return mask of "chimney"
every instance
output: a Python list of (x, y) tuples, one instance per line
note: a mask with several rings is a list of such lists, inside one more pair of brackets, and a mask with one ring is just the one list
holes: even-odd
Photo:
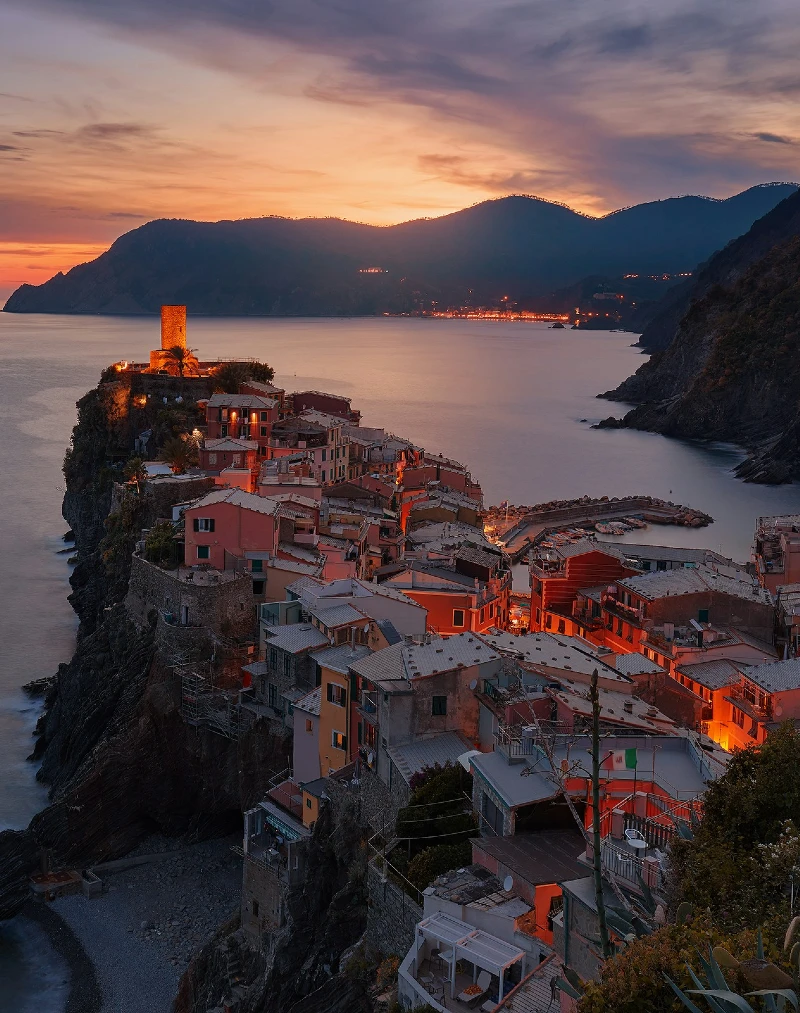
[(186, 305), (161, 305), (161, 349), (166, 350), (175, 346), (186, 347)]

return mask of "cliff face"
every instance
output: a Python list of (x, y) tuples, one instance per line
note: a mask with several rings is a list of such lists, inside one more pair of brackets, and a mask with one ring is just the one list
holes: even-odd
[[(730, 286), (715, 285), (688, 309), (671, 344), (615, 391), (602, 396), (643, 402), (619, 423), (607, 423), (658, 432), (672, 436), (737, 442), (750, 450), (752, 458), (740, 468), (740, 476), (752, 481), (783, 482), (800, 477), (800, 360), (797, 355), (800, 336), (800, 235), (772, 247)], [(800, 196), (784, 202), (785, 225), (800, 233)]]
[(227, 997), (237, 999), (236, 1013), (314, 1013), (370, 1013), (371, 1007), (365, 983), (350, 969), (345, 974), (341, 965), (342, 954), (357, 943), (366, 928), (365, 860), (361, 844), (361, 832), (352, 803), (343, 805), (334, 816), (331, 806), (325, 808), (318, 819), (309, 847), (307, 873), (304, 882), (290, 888), (287, 898), (287, 919), (267, 954), (255, 955), (234, 922), (225, 929), (194, 960), (183, 977), (176, 1002), (175, 1013), (204, 1013)]
[(77, 651), (69, 663), (62, 665), (47, 698), (36, 754), (42, 759), (41, 778), (51, 785), (52, 804), (35, 817), (24, 832), (0, 832), (0, 917), (9, 917), (26, 901), (28, 876), (38, 869), (42, 848), (51, 851), (54, 867), (78, 867), (125, 854), (150, 833), (209, 835), (239, 825), (241, 810), (263, 797), (269, 772), (284, 767), (287, 742), (257, 724), (237, 742), (186, 725), (180, 717), (177, 682), (154, 651), (152, 630), (138, 630), (128, 622), (121, 603), (127, 587), (130, 553), (138, 532), (163, 506), (144, 496), (139, 504), (123, 501), (111, 515), (113, 483), (107, 456), (124, 442), (128, 424), (126, 394), (112, 383), (89, 393), (79, 402), (79, 420), (65, 465), (67, 487), (63, 511), (76, 536), (78, 563), (73, 574), (71, 602), (80, 619)]
[[(735, 239), (698, 268), (695, 277), (669, 290), (654, 311), (651, 319), (640, 336), (638, 344), (648, 351), (655, 353), (666, 349), (679, 332), (682, 321), (693, 304), (704, 299), (711, 290), (718, 286), (730, 288), (744, 275), (749, 268), (777, 245), (800, 233), (800, 192), (795, 192), (755, 222), (745, 234)], [(635, 376), (628, 379), (615, 391), (603, 396), (624, 401), (648, 400), (646, 384), (649, 374), (647, 367), (642, 367)]]

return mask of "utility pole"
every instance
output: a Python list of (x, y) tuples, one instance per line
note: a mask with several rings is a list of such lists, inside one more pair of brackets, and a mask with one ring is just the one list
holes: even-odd
[(600, 793), (599, 788), (600, 766), (600, 738), (599, 734), (600, 710), (598, 683), (598, 672), (595, 668), (592, 673), (590, 687), (590, 698), (592, 706), (592, 818), (593, 864), (596, 907), (598, 915), (600, 939), (603, 959), (609, 958), (613, 952), (609, 936), (603, 894), (600, 819)]

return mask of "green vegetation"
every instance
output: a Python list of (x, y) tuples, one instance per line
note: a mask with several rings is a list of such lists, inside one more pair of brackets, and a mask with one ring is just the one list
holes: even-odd
[(180, 345), (175, 345), (163, 352), (163, 359), (164, 367), (170, 374), (182, 377), (187, 374), (197, 373), (199, 362), (193, 350)]
[[(709, 786), (704, 802), (704, 816), (691, 841), (676, 841), (671, 848), (673, 888), (677, 897), (692, 900), (697, 907), (712, 907), (730, 927), (756, 927), (774, 916), (785, 922), (790, 916), (788, 899), (795, 868), (800, 873), (800, 809), (800, 737), (788, 723), (773, 733), (762, 745), (735, 753), (724, 776)], [(794, 892), (800, 891), (800, 874)]]
[(129, 459), (125, 465), (123, 471), (124, 476), (131, 484), (135, 485), (137, 493), (141, 493), (141, 487), (146, 483), (148, 476), (143, 459), (137, 456)]
[(198, 450), (197, 445), (189, 436), (171, 436), (164, 444), (159, 454), (159, 460), (169, 464), (174, 474), (183, 474), (190, 467), (198, 463)]
[[(708, 956), (712, 948), (723, 947), (730, 952), (755, 953), (758, 945), (758, 932), (750, 929), (728, 934), (706, 913), (682, 925), (669, 925), (632, 943), (605, 964), (600, 982), (588, 982), (585, 986), (585, 993), (578, 1006), (579, 1013), (681, 1013), (686, 1007), (672, 990), (665, 975), (683, 990), (696, 987), (688, 966), (698, 963), (699, 955)], [(733, 988), (746, 989), (749, 983), (742, 973), (728, 974), (729, 983)], [(766, 953), (773, 959), (779, 959), (780, 951), (776, 940), (765, 941)], [(721, 1007), (722, 1013), (728, 1013), (729, 1007)]]
[(409, 881), (421, 892), (439, 876), (448, 871), (472, 864), (472, 850), (470, 840), (455, 844), (444, 844), (432, 846), (422, 850), (409, 862), (406, 875)]
[(168, 569), (174, 569), (178, 564), (178, 547), (175, 537), (175, 529), (170, 521), (158, 521), (150, 529), (145, 540), (144, 555), (148, 561)]
[[(630, 941), (604, 966), (600, 982), (586, 984), (578, 1013), (676, 1013), (687, 1008), (696, 1013), (707, 998), (714, 1013), (759, 1010), (781, 1013), (779, 998), (752, 996), (754, 989), (775, 987), (776, 982), (790, 983), (789, 972), (797, 979), (800, 945), (792, 946), (790, 955), (781, 952), (787, 923), (797, 909), (800, 885), (800, 787), (796, 775), (800, 767), (800, 735), (787, 722), (762, 744), (733, 754), (724, 775), (707, 787), (704, 817), (688, 839), (677, 839), (671, 844), (668, 892), (671, 908), (679, 913), (677, 922)], [(709, 997), (691, 990), (704, 987), (689, 966), (700, 966), (714, 986), (734, 993), (725, 1003), (721, 997)], [(712, 949), (726, 979), (722, 984), (709, 954)], [(688, 1006), (666, 979), (670, 980), (695, 1006)], [(695, 918), (686, 917), (691, 910), (698, 912)], [(735, 959), (732, 954), (753, 955)], [(796, 932), (800, 918), (792, 923)]]
[(257, 362), (236, 361), (224, 363), (216, 370), (216, 390), (225, 393), (237, 393), (240, 384), (250, 379), (262, 383), (272, 383), (274, 376), (274, 369), (265, 363)]
[(472, 776), (457, 763), (428, 768), (412, 778), (409, 805), (399, 812), (396, 823), (396, 836), (402, 843), (391, 855), (391, 864), (418, 890), (424, 890), (439, 874), (471, 863), (471, 838), (477, 835), (478, 829), (471, 808)]

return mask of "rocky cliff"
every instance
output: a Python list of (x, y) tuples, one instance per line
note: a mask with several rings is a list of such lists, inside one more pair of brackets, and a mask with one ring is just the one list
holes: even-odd
[[(775, 246), (800, 233), (800, 193), (796, 191), (755, 222), (746, 233), (732, 241), (699, 267), (692, 278), (670, 289), (651, 313), (649, 320), (637, 342), (641, 347), (653, 353), (662, 351), (669, 346), (678, 332), (681, 322), (693, 303), (700, 301), (716, 286), (730, 287), (737, 282), (752, 265), (763, 257)], [(638, 373), (618, 388), (619, 400), (638, 400)]]
[(136, 502), (125, 496), (111, 513), (115, 470), (109, 463), (120, 456), (129, 426), (127, 393), (117, 384), (107, 382), (79, 402), (79, 419), (65, 464), (67, 487), (63, 513), (75, 533), (78, 562), (72, 577), (71, 602), (80, 619), (77, 649), (70, 663), (61, 665), (47, 697), (36, 753), (42, 764), (39, 776), (50, 785), (52, 804), (35, 817), (26, 831), (0, 833), (0, 917), (12, 915), (26, 900), (28, 874), (38, 869), (43, 851), (51, 853), (54, 867), (78, 867), (125, 854), (153, 831), (198, 837), (239, 826), (241, 810), (263, 796), (269, 773), (284, 766), (287, 742), (257, 724), (236, 742), (186, 725), (180, 717), (178, 688), (171, 672), (154, 650), (152, 629), (139, 630), (128, 621), (122, 603), (127, 586), (130, 552), (141, 528), (162, 511), (165, 504), (145, 495)]
[[(798, 354), (800, 334), (800, 195), (793, 196), (774, 212), (756, 229), (750, 245), (740, 249), (738, 259), (728, 250), (707, 268), (727, 282), (712, 285), (694, 301), (683, 317), (673, 341), (616, 390), (601, 396), (641, 403), (620, 422), (608, 420), (603, 425), (645, 429), (671, 436), (735, 442), (748, 448), (751, 458), (740, 467), (739, 474), (750, 481), (777, 483), (800, 479), (800, 360)], [(741, 272), (744, 258), (781, 231), (792, 233)]]
[(228, 1000), (241, 1013), (371, 1013), (367, 983), (358, 973), (356, 962), (345, 968), (341, 957), (358, 943), (366, 927), (367, 903), (365, 881), (366, 862), (361, 843), (362, 833), (353, 804), (324, 808), (310, 841), (306, 880), (288, 890), (286, 923), (265, 953), (255, 953), (234, 919), (195, 959), (183, 977), (174, 1013), (204, 1013)]

